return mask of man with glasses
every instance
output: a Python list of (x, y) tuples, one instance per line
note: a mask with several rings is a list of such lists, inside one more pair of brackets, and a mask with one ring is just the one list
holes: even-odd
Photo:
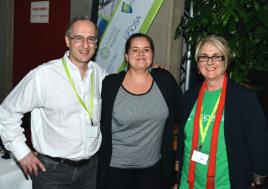
[[(54, 60), (39, 66), (28, 73), (24, 78), (5, 99), (0, 107), (0, 134), (6, 148), (12, 152), (19, 162), (25, 174), (32, 177), (34, 189), (52, 189), (67, 188), (92, 189), (96, 188), (96, 181), (97, 159), (95, 155), (98, 150), (101, 143), (100, 123), (101, 101), (101, 95), (102, 80), (106, 76), (106, 72), (95, 63), (91, 59), (95, 53), (97, 46), (97, 27), (90, 19), (84, 16), (73, 18), (67, 26), (65, 39), (66, 44), (69, 49), (61, 59)], [(26, 112), (31, 112), (31, 128), (33, 148), (37, 151), (33, 153), (26, 144), (26, 140), (21, 127), (21, 119)]]

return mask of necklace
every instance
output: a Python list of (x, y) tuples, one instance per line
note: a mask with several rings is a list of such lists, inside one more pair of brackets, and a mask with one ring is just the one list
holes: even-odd
[(148, 80), (149, 82), (150, 77), (150, 73), (149, 72), (147, 73), (146, 74), (143, 80), (139, 80), (139, 81), (136, 79), (137, 77), (129, 72), (127, 72), (128, 79), (129, 78), (132, 82), (130, 83), (137, 85), (143, 85), (147, 83)]
[(127, 74), (123, 82), (123, 87), (128, 91), (134, 94), (138, 95), (147, 93), (150, 89), (152, 85), (152, 80), (150, 74), (151, 73), (146, 73), (145, 77), (143, 79), (141, 76), (137, 75), (132, 75), (132, 74), (127, 72)]

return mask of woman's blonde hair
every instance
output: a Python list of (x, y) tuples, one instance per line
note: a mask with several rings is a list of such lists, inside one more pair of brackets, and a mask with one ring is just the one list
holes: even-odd
[(209, 35), (211, 36), (207, 36), (201, 39), (198, 43), (195, 50), (195, 59), (198, 63), (198, 57), (200, 54), (200, 50), (205, 43), (206, 43), (210, 44), (214, 46), (223, 54), (224, 58), (225, 72), (228, 69), (231, 61), (231, 56), (230, 49), (228, 45), (228, 42), (222, 37), (214, 35)]

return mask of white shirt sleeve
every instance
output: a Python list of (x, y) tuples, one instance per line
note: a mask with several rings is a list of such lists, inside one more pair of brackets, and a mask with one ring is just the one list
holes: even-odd
[(27, 74), (20, 82), (11, 92), (6, 98), (0, 106), (0, 135), (4, 145), (6, 149), (12, 152), (19, 161), (30, 152), (30, 148), (25, 144), (26, 138), (24, 134), (23, 135), (24, 129), (21, 127), (23, 114), (41, 106), (40, 95), (40, 91), (38, 83), (38, 73), (36, 68)]

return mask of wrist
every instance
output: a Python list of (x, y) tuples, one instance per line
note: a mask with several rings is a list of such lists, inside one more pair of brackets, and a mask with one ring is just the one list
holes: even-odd
[(267, 178), (267, 176), (257, 175), (259, 174), (253, 173), (253, 182), (256, 186), (260, 186), (264, 184)]

